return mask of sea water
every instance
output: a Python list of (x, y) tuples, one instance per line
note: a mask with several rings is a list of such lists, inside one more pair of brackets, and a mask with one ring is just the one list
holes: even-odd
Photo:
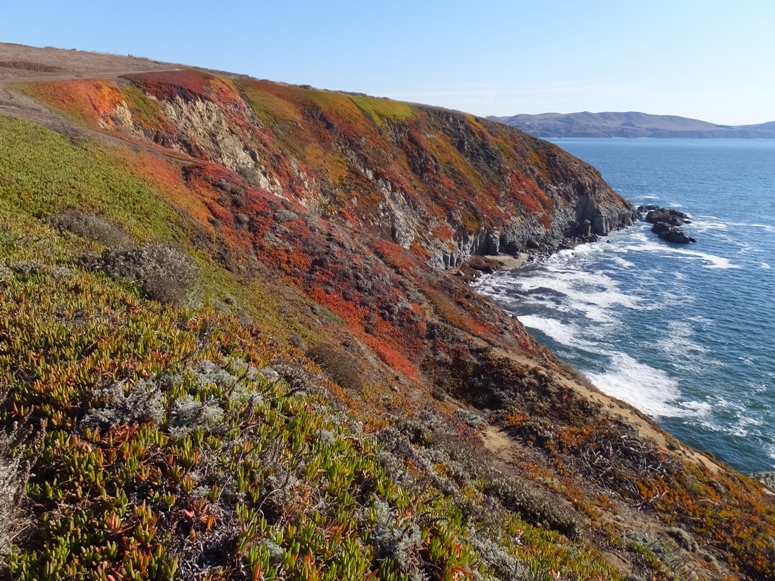
[(692, 216), (684, 231), (698, 241), (689, 245), (676, 245), (657, 239), (645, 222), (568, 251), (563, 251), (520, 269), (488, 275), (475, 283), (479, 291), (496, 299), (546, 345), (586, 374), (600, 389), (637, 407), (682, 441), (708, 452), (742, 472), (775, 470), (775, 140), (593, 139), (560, 139), (554, 143), (599, 169), (603, 177), (618, 193), (635, 204), (655, 204), (680, 210)]

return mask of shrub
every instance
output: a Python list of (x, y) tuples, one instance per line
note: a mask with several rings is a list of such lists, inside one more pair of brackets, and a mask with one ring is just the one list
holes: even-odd
[(124, 248), (132, 246), (132, 239), (121, 227), (103, 218), (75, 208), (68, 208), (53, 216), (49, 221), (51, 225), (61, 230), (65, 230), (111, 248)]
[(2, 456), (0, 460), (0, 568), (12, 549), (14, 540), (26, 527), (26, 522), (17, 507), (17, 503), (26, 485), (26, 480), (19, 478), (20, 472), (20, 467), (17, 459)]
[(100, 269), (113, 279), (126, 281), (136, 285), (146, 298), (169, 304), (182, 305), (187, 302), (189, 294), (195, 289), (199, 279), (198, 269), (192, 260), (184, 251), (166, 244), (152, 243), (126, 249), (107, 250), (97, 258), (83, 257), (82, 264)]
[(484, 493), (496, 497), (507, 509), (518, 513), (527, 521), (536, 526), (544, 526), (560, 532), (570, 538), (576, 538), (579, 533), (579, 524), (574, 516), (570, 514), (569, 509), (564, 509), (537, 491), (529, 489), (523, 485), (503, 479), (496, 479), (486, 485)]
[(141, 380), (130, 387), (129, 394), (125, 394), (121, 383), (117, 382), (105, 388), (95, 391), (94, 398), (98, 403), (87, 412), (82, 421), (81, 425), (85, 428), (99, 428), (106, 429), (119, 424), (126, 424), (148, 422), (161, 423), (164, 413), (161, 391), (149, 381)]
[(398, 518), (390, 508), (388, 504), (375, 498), (374, 507), (378, 519), (371, 537), (370, 541), (376, 549), (376, 555), (379, 560), (390, 559), (401, 571), (408, 572), (414, 570), (421, 561), (419, 557), (419, 550), (422, 545), (422, 535), (419, 526), (407, 518)]
[(363, 388), (363, 384), (358, 367), (352, 356), (343, 350), (328, 344), (322, 344), (308, 351), (307, 355), (313, 360), (327, 373), (331, 380), (348, 390), (361, 392)]
[(26, 440), (29, 436), (16, 426), (9, 432), (0, 431), (0, 575), (7, 566), (6, 559), (13, 549), (16, 539), (30, 527), (29, 519), (23, 508), (26, 497), (25, 490), (29, 479), (30, 463), (22, 461), (19, 454), (20, 440)]

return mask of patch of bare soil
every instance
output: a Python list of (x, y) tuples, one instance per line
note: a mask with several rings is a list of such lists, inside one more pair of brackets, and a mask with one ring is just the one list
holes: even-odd
[(59, 67), (51, 66), (39, 63), (24, 61), (0, 61), (0, 68), (13, 69), (48, 73), (59, 72), (63, 69)]
[(27, 120), (62, 134), (75, 143), (82, 143), (88, 136), (104, 142), (115, 143), (120, 142), (134, 149), (138, 146), (105, 134), (97, 132), (72, 122), (40, 103), (16, 91), (17, 86), (28, 83), (96, 78), (113, 81), (125, 74), (179, 69), (184, 67), (143, 58), (51, 48), (39, 48), (0, 42), (0, 114)]
[(91, 76), (100, 76), (105, 73), (122, 74), (149, 71), (167, 70), (178, 66), (137, 57), (51, 48), (40, 48), (8, 43), (0, 43), (0, 81), (11, 79), (23, 81), (43, 74), (60, 75), (64, 78), (87, 78)]

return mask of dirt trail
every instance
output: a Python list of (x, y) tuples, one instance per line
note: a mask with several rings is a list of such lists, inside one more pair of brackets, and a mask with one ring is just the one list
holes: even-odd
[(106, 143), (127, 145), (136, 149), (143, 146), (87, 128), (69, 120), (35, 100), (20, 93), (16, 89), (23, 84), (72, 80), (96, 79), (116, 81), (123, 75), (140, 73), (182, 70), (187, 67), (141, 58), (49, 48), (37, 48), (0, 42), (0, 114), (30, 121), (62, 134), (75, 142), (82, 142), (87, 136)]
[(180, 65), (129, 56), (116, 55), (50, 48), (39, 48), (0, 42), (0, 82), (9, 79), (36, 81), (59, 78), (88, 78), (96, 76), (133, 73), (184, 68)]

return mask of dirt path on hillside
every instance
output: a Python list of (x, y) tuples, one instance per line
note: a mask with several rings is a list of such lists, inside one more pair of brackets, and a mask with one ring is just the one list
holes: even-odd
[(187, 67), (142, 58), (50, 48), (38, 48), (0, 42), (0, 114), (30, 121), (62, 134), (75, 143), (79, 143), (90, 137), (106, 143), (127, 145), (138, 150), (139, 145), (88, 128), (69, 120), (37, 101), (15, 90), (19, 86), (28, 83), (52, 82), (70, 80), (98, 79), (116, 82), (122, 75), (131, 74), (180, 70)]
[(7, 80), (36, 81), (59, 78), (87, 78), (105, 75), (113, 75), (186, 68), (180, 65), (131, 56), (116, 55), (49, 48), (39, 48), (7, 43), (0, 43), (0, 82)]

